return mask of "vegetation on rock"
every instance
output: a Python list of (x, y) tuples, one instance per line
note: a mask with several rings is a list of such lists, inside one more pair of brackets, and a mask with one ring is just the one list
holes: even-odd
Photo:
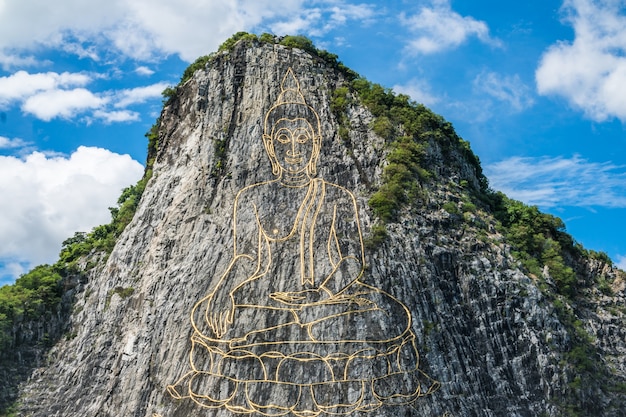
[(27, 320), (37, 319), (47, 312), (53, 311), (61, 300), (62, 288), (60, 284), (61, 276), (57, 267), (48, 265), (40, 265), (18, 278), (14, 285), (6, 285), (0, 288), (0, 357), (5, 357), (7, 353), (13, 346), (13, 339), (11, 335), (13, 326)]

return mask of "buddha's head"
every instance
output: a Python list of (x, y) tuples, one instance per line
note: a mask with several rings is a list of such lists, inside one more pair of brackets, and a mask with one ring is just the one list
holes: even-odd
[(272, 165), (272, 172), (278, 176), (284, 175), (295, 176), (305, 175), (309, 177), (315, 175), (317, 161), (319, 156), (321, 144), (321, 129), (319, 117), (313, 109), (307, 105), (299, 88), (299, 85), (290, 67), (281, 84), (281, 93), (275, 103), (268, 112), (265, 119), (263, 141)]

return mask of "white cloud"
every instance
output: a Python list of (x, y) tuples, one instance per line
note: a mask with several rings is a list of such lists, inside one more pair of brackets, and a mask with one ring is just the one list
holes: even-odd
[(54, 118), (59, 117), (69, 119), (87, 110), (100, 108), (106, 104), (108, 100), (104, 98), (99, 97), (90, 91), (83, 88), (68, 90), (50, 90), (39, 93), (27, 98), (22, 105), (22, 110), (33, 115), (42, 120), (49, 121)]
[(169, 85), (166, 83), (157, 83), (152, 85), (122, 90), (116, 92), (116, 102), (114, 106), (118, 108), (124, 108), (130, 105), (141, 103), (151, 99), (162, 97), (162, 93)]
[(483, 72), (474, 79), (474, 85), (476, 89), (485, 93), (500, 101), (507, 102), (514, 111), (521, 111), (532, 106), (534, 101), (531, 92), (530, 88), (523, 83), (517, 74), (512, 76), (505, 76), (492, 72)]
[(407, 83), (403, 85), (395, 85), (392, 90), (406, 95), (416, 102), (421, 103), (427, 106), (431, 106), (439, 102), (439, 98), (438, 98), (430, 93), (430, 87), (424, 80), (420, 79), (412, 79)]
[(30, 143), (23, 140), (24, 139), (16, 138), (11, 139), (1, 136), (0, 137), (0, 149), (6, 149), (19, 148), (24, 147), (30, 145)]
[(138, 66), (135, 70), (136, 73), (143, 76), (149, 76), (154, 74), (154, 71), (151, 69), (145, 66)]
[[(19, 71), (9, 76), (0, 77), (0, 107), (18, 103), (22, 111), (45, 121), (49, 121), (55, 118), (63, 118), (67, 119), (86, 114), (85, 120), (91, 120), (89, 114), (108, 123), (132, 121), (139, 120), (139, 114), (133, 111), (121, 110), (129, 106), (142, 103), (157, 98), (161, 98), (163, 91), (169, 84), (161, 82), (146, 86), (102, 92), (93, 92), (83, 87), (100, 75), (90, 75), (82, 73), (71, 73), (65, 72), (60, 74), (53, 72), (31, 74), (25, 71)], [(113, 107), (118, 110), (112, 111), (107, 107)]]
[(314, 28), (322, 19), (323, 15), (319, 9), (309, 9), (306, 13), (295, 15), (285, 20), (280, 20), (269, 25), (272, 32), (281, 35), (305, 33), (308, 33), (314, 36), (318, 36), (323, 34), (323, 30)]
[(408, 16), (404, 13), (400, 15), (400, 21), (415, 37), (408, 42), (408, 51), (414, 54), (430, 54), (459, 46), (469, 38), (474, 36), (483, 42), (495, 46), (499, 46), (501, 42), (489, 36), (489, 29), (486, 23), (467, 16), (462, 16), (451, 9), (450, 0), (432, 0), (430, 7), (422, 7), (418, 13), (412, 16)]
[(0, 67), (7, 71), (11, 68), (33, 66), (37, 64), (38, 60), (33, 56), (28, 56), (24, 57), (17, 55), (8, 53), (0, 48)]
[(316, 7), (308, 8), (302, 8), (289, 15), (280, 16), (268, 24), (272, 32), (281, 35), (289, 35), (305, 33), (311, 36), (321, 36), (329, 32), (338, 27), (345, 25), (350, 21), (357, 21), (362, 25), (370, 25), (377, 13), (373, 5), (365, 4), (347, 4), (343, 2), (323, 1), (315, 2)]
[(623, 2), (612, 0), (565, 0), (563, 10), (566, 14), (565, 21), (573, 27), (575, 34), (573, 42), (561, 41), (553, 45), (544, 53), (535, 74), (538, 92), (544, 95), (556, 95), (564, 97), (573, 106), (580, 109), (590, 118), (597, 121), (602, 121), (615, 117), (626, 122), (626, 15)]
[(510, 197), (529, 204), (543, 207), (566, 206), (626, 208), (626, 166), (615, 165), (610, 162), (600, 163), (588, 161), (577, 156), (571, 158), (555, 157), (514, 157), (486, 166), (485, 171), (492, 187), (503, 192)]
[[(208, 2), (200, 2), (193, 0), (182, 0), (175, 2), (167, 0), (137, 0), (130, 2), (122, 0), (96, 0), (88, 2), (77, 0), (62, 0), (42, 3), (36, 0), (22, 0), (18, 2), (5, 2), (0, 18), (0, 50), (4, 50), (6, 56), (16, 56), (6, 52), (12, 49), (25, 50), (33, 49), (42, 44), (51, 47), (63, 48), (70, 52), (77, 52), (76, 41), (97, 46), (114, 44), (120, 54), (138, 59), (150, 59), (156, 51), (163, 53), (176, 53), (189, 62), (213, 50), (232, 33), (252, 27), (268, 17), (275, 15), (289, 16), (300, 7), (300, 1), (251, 0), (235, 2), (228, 0), (219, 0)], [(81, 50), (93, 53), (92, 49), (84, 48)]]
[(367, 25), (374, 13), (374, 7), (367, 4), (348, 4), (344, 1), (330, 0), (318, 0), (308, 7), (303, 0), (215, 0), (211, 1), (181, 0), (174, 2), (170, 0), (94, 0), (86, 3), (80, 0), (60, 0), (42, 3), (36, 0), (21, 0), (12, 2), (4, 2), (0, 17), (0, 64), (6, 67), (25, 60), (29, 51), (33, 51), (42, 45), (97, 60), (108, 54), (118, 54), (135, 59), (144, 60), (152, 59), (155, 55), (178, 54), (182, 59), (190, 62), (214, 50), (233, 33), (244, 30), (253, 31), (268, 28), (279, 34), (303, 33), (314, 36), (355, 19)]
[(0, 106), (5, 106), (17, 101), (21, 101), (40, 92), (53, 90), (61, 88), (83, 86), (89, 83), (91, 79), (88, 75), (80, 73), (74, 73), (64, 72), (60, 74), (55, 72), (40, 73), (32, 74), (22, 70), (8, 76), (0, 77)]
[(59, 40), (59, 42), (63, 42), (62, 48), (64, 51), (77, 56), (81, 59), (88, 58), (94, 61), (100, 61), (101, 57), (97, 51), (97, 47), (94, 45), (84, 45), (79, 41), (74, 41), (66, 39), (64, 40)]
[(28, 271), (29, 266), (27, 262), (20, 262), (13, 259), (4, 259), (0, 258), (0, 286), (11, 284), (13, 284), (16, 278)]
[(116, 49), (118, 53), (136, 60), (149, 60), (153, 59), (154, 52), (160, 49), (154, 38), (154, 35), (132, 21), (126, 20), (111, 28), (104, 28), (102, 32), (109, 41), (111, 47)]
[(616, 257), (616, 261), (615, 263), (617, 267), (624, 271), (626, 271), (626, 255), (619, 255)]
[(71, 236), (77, 231), (89, 231), (92, 227), (110, 222), (108, 207), (114, 206), (123, 188), (136, 182), (143, 174), (143, 166), (126, 155), (121, 155), (99, 148), (81, 146), (68, 157), (48, 156), (40, 152), (34, 152), (24, 158), (9, 156), (0, 156), (0, 225), (2, 240), (0, 247), (0, 276), (19, 273), (18, 265), (31, 267), (38, 264), (55, 262), (63, 240)]
[(110, 111), (96, 110), (93, 114), (94, 117), (102, 120), (106, 123), (123, 122), (137, 121), (140, 120), (140, 114), (136, 112), (127, 110), (114, 111)]
[(370, 19), (374, 17), (376, 13), (372, 5), (364, 4), (341, 4), (341, 5), (330, 7), (331, 14), (329, 19), (337, 25), (345, 24), (350, 20), (358, 20), (366, 24), (370, 23)]
[(27, 48), (39, 44), (51, 43), (57, 41), (62, 34), (69, 35), (74, 34), (74, 38), (81, 34), (94, 31), (104, 26), (113, 24), (116, 19), (112, 16), (122, 16), (125, 9), (123, 0), (114, 0), (86, 2), (79, 0), (63, 0), (52, 2), (42, 2), (35, 0), (23, 0), (19, 1), (3, 1), (0, 16), (0, 48)]

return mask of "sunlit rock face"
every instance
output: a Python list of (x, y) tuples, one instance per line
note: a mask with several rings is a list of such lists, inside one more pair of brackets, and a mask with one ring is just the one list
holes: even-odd
[[(77, 297), (72, 318), (72, 337), (60, 341), (50, 354), (48, 365), (38, 370), (21, 390), (21, 414), (37, 416), (230, 416), (242, 412), (261, 415), (482, 416), (561, 416), (570, 403), (597, 415), (620, 416), (624, 409), (624, 392), (608, 392), (592, 381), (577, 381), (576, 367), (566, 363), (573, 335), (536, 280), (520, 271), (489, 212), (452, 214), (442, 208), (446, 202), (459, 203), (465, 186), (478, 187), (477, 172), (458, 149), (445, 150), (433, 139), (426, 156), (433, 178), (423, 183), (419, 201), (409, 202), (397, 220), (386, 224), (387, 237), (372, 245), (372, 227), (378, 222), (367, 202), (381, 183), (389, 142), (370, 129), (374, 117), (355, 94), (345, 110), (350, 140), (340, 137), (338, 116), (330, 109), (334, 90), (350, 83), (341, 72), (307, 52), (278, 45), (241, 43), (215, 57), (182, 86), (164, 108), (160, 123), (159, 148), (152, 175), (133, 221), (124, 232), (106, 263), (95, 270)], [(293, 158), (277, 169), (268, 155), (266, 116), (294, 82), (283, 83), (290, 69), (303, 100), (316, 114), (320, 123), (311, 130), (320, 135), (316, 168), (302, 184), (279, 184)], [(591, 333), (602, 357), (597, 363), (610, 365), (618, 379), (626, 376), (624, 314), (610, 307), (624, 302), (624, 288), (616, 281), (614, 295), (583, 307), (580, 326)], [(307, 281), (304, 264), (329, 277), (349, 255), (358, 262), (342, 269), (344, 284), (334, 286), (315, 275)], [(249, 278), (249, 290), (218, 293), (222, 280), (234, 276)], [(302, 305), (292, 295), (299, 291), (318, 291), (328, 289)], [(290, 225), (315, 225), (312, 238), (300, 229), (290, 236)], [(241, 253), (252, 261), (251, 266), (232, 264)], [(211, 319), (214, 310), (233, 314), (231, 319)], [(593, 265), (582, 265), (592, 273), (614, 276), (615, 270), (593, 271)], [(575, 384), (587, 385), (578, 396), (571, 393)], [(241, 310), (221, 307), (231, 302)]]

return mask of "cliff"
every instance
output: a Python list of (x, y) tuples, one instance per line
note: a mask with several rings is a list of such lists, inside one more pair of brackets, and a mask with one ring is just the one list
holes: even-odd
[[(585, 415), (620, 416), (626, 408), (626, 296), (624, 275), (604, 260), (582, 255), (584, 251), (563, 239), (559, 227), (549, 229), (554, 242), (560, 242), (560, 253), (538, 261), (540, 272), (530, 268), (504, 219), (516, 207), (504, 197), (489, 191), (476, 157), (443, 119), (424, 108), (357, 77), (328, 54), (248, 38), (198, 62), (202, 64), (171, 92), (158, 122), (158, 145), (150, 177), (132, 221), (123, 231), (109, 257), (78, 284), (67, 337), (59, 340), (20, 391), (19, 416), (226, 416), (254, 405), (235, 403), (235, 398), (188, 397), (171, 389), (189, 371), (204, 372), (189, 354), (200, 345), (210, 345), (192, 315), (198, 302), (217, 291), (225, 273), (233, 271), (233, 249), (239, 236), (254, 235), (254, 224), (266, 221), (262, 213), (271, 211), (277, 234), (291, 212), (298, 212), (302, 198), (287, 198), (279, 191), (261, 191), (257, 201), (241, 191), (276, 179), (264, 140), (270, 111), (278, 103), (292, 103), (284, 91), (300, 91), (308, 107), (317, 113), (321, 134), (316, 177), (322, 179), (328, 198), (320, 198), (320, 211), (354, 201), (354, 215), (331, 215), (332, 231), (350, 227), (352, 240), (362, 242), (364, 265), (359, 279), (370, 291), (360, 297), (391, 316), (358, 323), (366, 336), (345, 336), (353, 329), (340, 325), (327, 327), (323, 336), (339, 347), (348, 340), (389, 341), (402, 305), (407, 307), (409, 328), (402, 330), (406, 341), (412, 339), (419, 356), (408, 359), (423, 377), (414, 397), (388, 405), (373, 381), (376, 407), (368, 415), (545, 416)], [(306, 348), (307, 359), (281, 362), (289, 375), (303, 373), (323, 355), (311, 341)], [(297, 274), (294, 266), (285, 266), (284, 272), (267, 285), (283, 293)], [(335, 405), (358, 404), (353, 411), (366, 414), (365, 394), (346, 400), (328, 400)], [(314, 314), (329, 316), (347, 298), (320, 306), (313, 300)], [(304, 411), (290, 410), (295, 415), (316, 415), (326, 410), (317, 397)], [(242, 402), (265, 395), (268, 402), (287, 391), (271, 388), (258, 394), (248, 392)], [(416, 382), (401, 371), (404, 379), (394, 382), (394, 393)], [(351, 373), (372, 372), (375, 366), (362, 361)], [(317, 383), (298, 379), (298, 396)], [(278, 415), (284, 412), (260, 406), (257, 411)], [(243, 219), (234, 235), (233, 215)], [(294, 259), (307, 250), (299, 245), (292, 254)], [(344, 242), (339, 235), (336, 251), (342, 254)], [(323, 260), (314, 259), (313, 268), (323, 269)], [(275, 337), (297, 338), (290, 330)], [(350, 350), (349, 362), (362, 358)], [(256, 291), (247, 295), (255, 308)], [(565, 290), (561, 277), (573, 280)], [(246, 211), (245, 199), (257, 211)], [(292, 70), (296, 84), (285, 76)], [(268, 384), (270, 376), (255, 377)]]

